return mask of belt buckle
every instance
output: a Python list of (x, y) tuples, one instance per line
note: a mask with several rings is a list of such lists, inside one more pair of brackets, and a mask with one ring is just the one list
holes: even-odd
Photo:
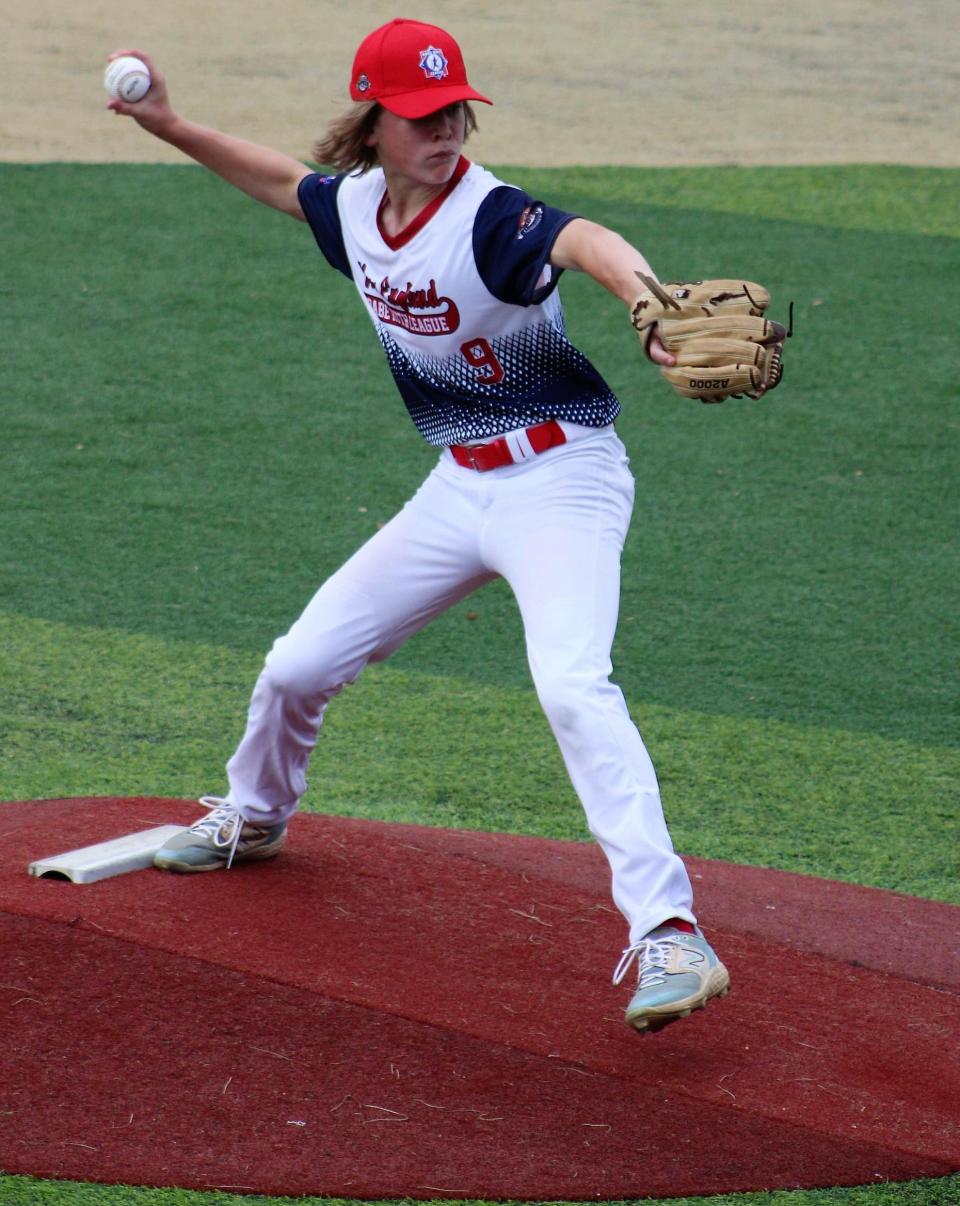
[(481, 443), (461, 446), (471, 469), (479, 473), (485, 472), (492, 467), (482, 456), (497, 442), (497, 436)]
[[(516, 463), (516, 459), (504, 437), (500, 436), (491, 438), (481, 443), (458, 446), (458, 454), (469, 468), (477, 472), (483, 473), (506, 464)], [(491, 451), (504, 454), (506, 459), (491, 459)]]

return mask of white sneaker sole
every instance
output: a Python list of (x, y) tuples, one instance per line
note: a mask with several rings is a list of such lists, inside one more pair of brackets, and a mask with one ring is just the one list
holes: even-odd
[[(176, 852), (166, 857), (161, 850), (154, 859), (154, 866), (161, 870), (187, 874), (198, 873), (227, 869), (227, 859), (201, 864), (191, 864), (180, 860)], [(234, 866), (242, 862), (262, 861), (272, 858), (280, 853), (285, 843), (285, 837), (279, 841), (235, 856), (233, 862)]]
[(728, 971), (723, 964), (718, 964), (711, 971), (704, 989), (695, 996), (672, 1004), (645, 1010), (634, 1017), (627, 1015), (626, 1020), (629, 1025), (639, 1032), (655, 1033), (671, 1023), (689, 1016), (695, 1010), (703, 1009), (709, 1000), (726, 996), (730, 990), (730, 979)]

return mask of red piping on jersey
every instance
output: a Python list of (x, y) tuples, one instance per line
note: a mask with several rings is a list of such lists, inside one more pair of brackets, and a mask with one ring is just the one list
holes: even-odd
[(386, 190), (378, 208), (376, 222), (379, 233), (389, 248), (394, 251), (398, 250), (413, 238), (433, 217), (471, 166), (471, 162), (461, 155), (451, 178), (443, 190), (414, 217), (409, 224), (394, 236), (387, 233), (382, 222), (382, 214), (388, 200), (388, 195)]

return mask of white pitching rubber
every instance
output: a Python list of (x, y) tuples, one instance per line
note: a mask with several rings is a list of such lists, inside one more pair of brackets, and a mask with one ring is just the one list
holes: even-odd
[(32, 862), (28, 868), (29, 874), (39, 878), (66, 880), (79, 884), (90, 883), (150, 867), (157, 852), (171, 837), (185, 830), (187, 826), (167, 825), (128, 835)]

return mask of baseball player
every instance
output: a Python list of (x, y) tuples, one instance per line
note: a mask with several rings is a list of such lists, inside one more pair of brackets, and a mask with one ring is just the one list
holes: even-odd
[[(697, 925), (688, 876), (666, 830), (654, 767), (611, 674), (610, 652), (618, 613), (620, 558), (633, 506), (633, 480), (614, 423), (620, 404), (597, 370), (567, 341), (557, 283), (564, 269), (583, 271), (629, 305), (638, 293), (637, 270), (656, 280), (644, 256), (615, 232), (526, 195), (465, 158), (461, 150), (476, 121), (470, 102), (493, 103), (469, 85), (460, 49), (451, 35), (435, 26), (398, 18), (370, 33), (357, 50), (350, 80), (352, 107), (329, 126), (314, 155), (337, 173), (322, 176), (283, 154), (188, 122), (172, 109), (163, 75), (144, 52), (128, 49), (150, 66), (153, 87), (137, 105), (114, 100), (109, 105), (256, 199), (308, 224), (329, 265), (351, 279), (370, 318), (406, 408), (421, 437), (439, 449), (436, 465), (408, 504), (322, 585), (291, 629), (274, 643), (253, 691), (244, 737), (227, 765), (228, 793), (200, 801), (210, 811), (158, 852), (157, 867), (192, 873), (276, 855), (306, 787), (306, 770), (329, 702), (372, 661), (380, 661), (453, 604), (499, 575), (509, 583), (521, 612), (532, 679), (593, 833), (610, 863), (613, 899), (628, 923), (629, 938), (613, 980), (618, 984), (636, 960), (639, 978), (625, 1017), (636, 1030), (657, 1030), (728, 991), (729, 976)], [(675, 362), (655, 335), (646, 354), (661, 366)]]

